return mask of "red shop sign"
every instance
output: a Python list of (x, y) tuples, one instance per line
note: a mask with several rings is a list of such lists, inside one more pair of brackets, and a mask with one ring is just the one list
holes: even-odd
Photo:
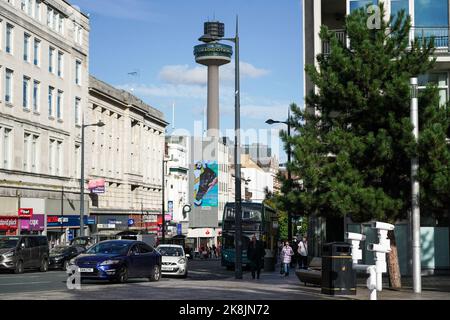
[(31, 218), (33, 214), (33, 209), (31, 208), (19, 208), (18, 215), (19, 217), (26, 218)]
[(18, 218), (16, 217), (0, 217), (0, 230), (17, 230), (18, 226)]

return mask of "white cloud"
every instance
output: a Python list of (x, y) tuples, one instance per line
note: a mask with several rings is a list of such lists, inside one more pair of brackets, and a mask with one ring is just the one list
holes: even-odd
[[(159, 78), (164, 81), (171, 84), (203, 85), (207, 85), (207, 67), (201, 66), (190, 67), (187, 65), (168, 65), (163, 67), (159, 73)], [(269, 74), (269, 70), (258, 68), (247, 62), (240, 62), (240, 72), (241, 78), (259, 78)], [(235, 80), (235, 74), (234, 63), (231, 63), (220, 68), (220, 80), (224, 82), (230, 82)]]
[(205, 67), (198, 66), (191, 68), (187, 65), (169, 65), (162, 68), (159, 74), (159, 78), (168, 83), (175, 84), (184, 84), (203, 85), (207, 85), (207, 75)]

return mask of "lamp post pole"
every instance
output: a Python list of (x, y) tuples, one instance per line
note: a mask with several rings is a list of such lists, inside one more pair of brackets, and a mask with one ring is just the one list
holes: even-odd
[[(291, 189), (292, 187), (292, 178), (290, 166), (291, 162), (291, 147), (290, 142), (289, 140), (287, 154), (288, 159), (287, 168), (288, 179)], [(288, 214), (288, 240), (291, 244), (292, 238), (292, 213), (291, 208), (289, 205)], [(291, 126), (290, 111), (290, 107), (288, 110), (288, 119), (287, 123), (288, 131), (288, 136), (290, 139), (291, 135)]]
[(84, 134), (85, 132), (84, 116), (83, 116), (81, 132), (81, 169), (80, 190), (80, 237), (84, 237), (84, 178), (84, 155), (85, 151), (84, 148), (85, 140), (84, 142), (85, 136)]
[(85, 143), (85, 128), (91, 126), (92, 126), (102, 127), (106, 125), (100, 120), (95, 124), (84, 125), (84, 115), (82, 119), (81, 132), (81, 168), (80, 191), (80, 237), (84, 237), (84, 184), (85, 180), (84, 173), (84, 161), (85, 151), (84, 147)]
[(162, 229), (162, 244), (166, 243), (165, 242), (165, 165), (164, 165), (166, 161), (164, 158), (165, 156), (165, 151), (163, 150), (162, 169)]
[[(415, 293), (421, 293), (422, 290), (421, 285), (421, 260), (420, 256), (421, 252), (420, 243), (420, 210), (419, 197), (420, 185), (417, 177), (419, 169), (419, 159), (415, 157), (411, 159), (411, 178), (412, 200), (412, 252), (413, 260), (412, 258), (413, 280), (413, 289)], [(411, 86), (411, 120), (413, 127), (413, 134), (416, 141), (417, 142), (419, 138), (419, 129), (418, 106), (418, 78), (411, 78), (410, 82)]]
[[(291, 124), (290, 107), (288, 110), (288, 120), (286, 121), (277, 121), (270, 119), (265, 122), (270, 125), (280, 123), (286, 124), (287, 126), (287, 131), (289, 139), (291, 136)], [(290, 141), (288, 141), (287, 146), (288, 147), (287, 154), (288, 159), (287, 160), (287, 170), (288, 180), (289, 182), (291, 188), (292, 186), (292, 178), (290, 166), (292, 153)], [(292, 240), (292, 212), (290, 206), (287, 211), (288, 215), (288, 241), (291, 242)]]
[(235, 43), (235, 112), (235, 155), (234, 159), (235, 165), (235, 240), (236, 253), (235, 257), (235, 279), (243, 279), (242, 270), (242, 225), (241, 188), (241, 181), (240, 136), (240, 79), (239, 56), (239, 46), (238, 23), (238, 17), (236, 17), (236, 33), (234, 41)]

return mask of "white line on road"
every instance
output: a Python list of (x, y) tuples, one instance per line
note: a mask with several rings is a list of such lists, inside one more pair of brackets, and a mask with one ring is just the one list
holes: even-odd
[(24, 282), (22, 283), (12, 283), (4, 284), (0, 284), (0, 286), (8, 286), (19, 285), (36, 284), (47, 284), (52, 282)]

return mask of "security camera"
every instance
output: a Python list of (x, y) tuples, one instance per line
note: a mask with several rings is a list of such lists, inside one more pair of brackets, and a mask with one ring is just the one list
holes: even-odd
[(394, 230), (395, 226), (391, 224), (387, 223), (379, 222), (372, 222), (371, 226), (376, 229), (385, 230), (389, 231)]
[(385, 253), (389, 253), (391, 250), (390, 246), (386, 246), (381, 244), (369, 244), (367, 247), (368, 250), (371, 251)]
[(346, 235), (346, 239), (351, 240), (364, 241), (366, 238), (366, 236), (362, 234), (355, 233), (349, 232), (347, 232)]

